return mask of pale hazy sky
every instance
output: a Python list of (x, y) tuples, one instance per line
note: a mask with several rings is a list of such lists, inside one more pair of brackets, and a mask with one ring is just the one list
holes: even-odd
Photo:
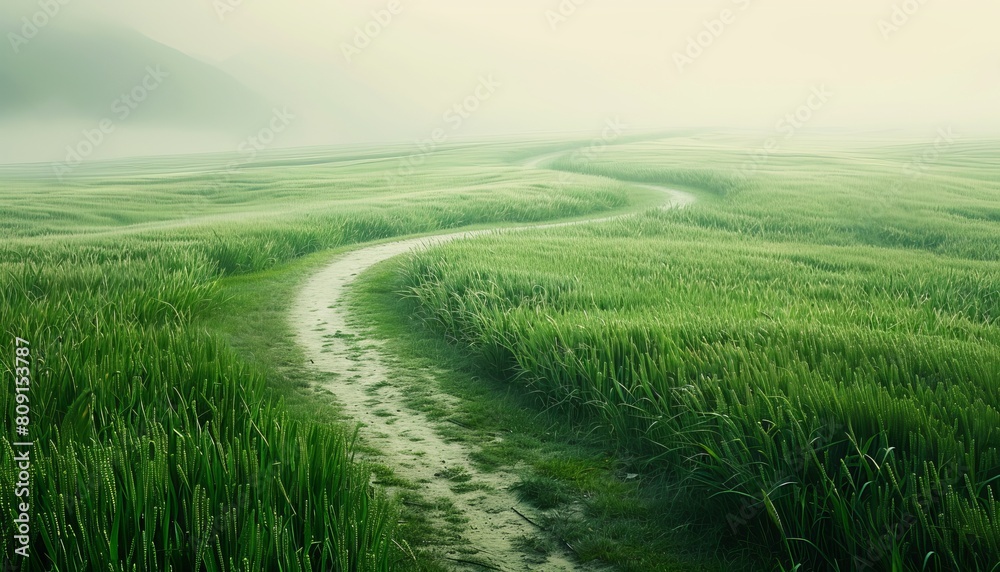
[[(801, 130), (907, 128), (917, 132), (949, 127), (965, 132), (1000, 129), (1000, 2), (993, 0), (485, 0), (174, 0), (166, 1), (104, 0), (99, 3), (71, 0), (57, 17), (66, 21), (89, 19), (126, 27), (227, 71), (273, 102), (295, 110), (299, 117), (285, 138), (286, 144), (345, 143), (356, 141), (410, 141), (442, 126), (456, 137), (531, 131), (598, 130), (607, 119), (617, 117), (633, 128), (714, 127), (773, 131), (781, 118), (807, 103), (814, 88), (829, 93), (825, 101), (812, 98), (815, 109)], [(500, 84), (458, 127), (444, 115), (450, 107), (474, 94), (483, 77)], [(357, 28), (376, 29), (371, 12), (384, 10), (398, 4), (399, 11), (348, 63), (343, 46), (354, 43)], [(38, 10), (33, 0), (16, 0), (3, 11), (5, 33), (19, 29), (16, 17)], [(344, 110), (340, 100), (352, 97), (366, 104)], [(684, 53), (699, 35), (706, 46)], [(219, 17), (219, 6), (239, 5)], [(729, 23), (711, 24), (725, 15)]]

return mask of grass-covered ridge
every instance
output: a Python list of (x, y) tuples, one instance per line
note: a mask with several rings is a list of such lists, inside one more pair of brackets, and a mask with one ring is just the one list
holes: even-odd
[[(32, 343), (31, 438), (34, 442), (31, 493), (31, 565), (44, 570), (392, 570), (411, 560), (398, 531), (395, 506), (370, 485), (371, 471), (353, 460), (352, 436), (338, 427), (294, 417), (266, 387), (264, 373), (235, 353), (205, 319), (219, 303), (217, 281), (225, 275), (251, 275), (312, 252), (400, 235), (463, 226), (525, 222), (582, 215), (627, 206), (626, 186), (596, 179), (587, 187), (558, 185), (554, 177), (482, 160), (482, 150), (427, 158), (427, 166), (411, 178), (387, 185), (393, 161), (382, 167), (348, 161), (261, 164), (226, 178), (183, 162), (154, 170), (116, 168), (61, 184), (27, 175), (7, 173), (0, 219), (0, 327), (8, 357), (16, 336)], [(0, 472), (1, 545), (5, 555), (13, 555), (16, 467), (13, 463), (14, 392), (0, 392), (2, 466)], [(13, 377), (13, 359), (3, 358), (4, 370)]]
[(911, 164), (922, 148), (911, 144), (817, 146), (775, 155), (749, 175), (744, 169), (749, 142), (720, 138), (635, 143), (611, 148), (582, 168), (568, 158), (551, 165), (640, 182), (678, 185), (708, 191), (690, 208), (592, 225), (480, 238), (449, 245), (414, 257), (406, 272), (426, 320), (492, 363), (499, 374), (539, 392), (547, 401), (601, 422), (617, 440), (662, 470), (676, 472), (705, 523), (754, 548), (778, 567), (812, 570), (992, 570), (1000, 560), (1000, 525), (995, 490), (1000, 471), (1000, 330), (996, 327), (1000, 308), (1000, 224), (994, 216), (1000, 196), (999, 146), (992, 142), (961, 142), (934, 163)]

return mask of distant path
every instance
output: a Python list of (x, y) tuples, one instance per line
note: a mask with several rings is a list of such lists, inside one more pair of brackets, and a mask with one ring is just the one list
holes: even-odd
[[(595, 570), (594, 566), (576, 564), (566, 554), (553, 554), (544, 565), (529, 562), (511, 543), (520, 537), (534, 535), (539, 532), (513, 511), (512, 506), (525, 514), (535, 514), (509, 491), (517, 476), (505, 472), (484, 473), (476, 469), (470, 458), (473, 448), (466, 444), (445, 440), (435, 429), (435, 424), (424, 413), (412, 410), (406, 404), (405, 389), (397, 386), (385, 353), (377, 342), (364, 339), (365, 331), (350, 314), (344, 297), (356, 277), (376, 264), (405, 253), (494, 232), (490, 229), (447, 233), (363, 247), (340, 256), (308, 280), (294, 302), (290, 318), (299, 343), (329, 389), (343, 406), (346, 417), (364, 424), (360, 434), (366, 444), (381, 452), (385, 462), (400, 476), (421, 486), (420, 492), (431, 501), (444, 497), (450, 499), (468, 522), (463, 527), (463, 537), (478, 553), (476, 557), (505, 572)], [(487, 485), (488, 489), (458, 495), (451, 491), (453, 482), (439, 476), (443, 469), (462, 468), (472, 476), (471, 482)], [(664, 208), (679, 208), (695, 202), (692, 195), (658, 186), (636, 185), (664, 192)], [(619, 214), (569, 222), (513, 227), (505, 230), (530, 230), (605, 221), (629, 215)], [(525, 168), (536, 168), (555, 154), (548, 154), (524, 163)], [(427, 383), (434, 384), (434, 371), (426, 371)], [(450, 554), (451, 559), (470, 559), (470, 555)]]

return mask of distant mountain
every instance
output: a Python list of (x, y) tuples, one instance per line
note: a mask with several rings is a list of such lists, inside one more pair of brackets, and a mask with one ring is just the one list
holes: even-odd
[(16, 125), (28, 118), (44, 133), (58, 132), (58, 124), (77, 125), (96, 124), (103, 119), (110, 119), (123, 129), (191, 131), (212, 134), (236, 141), (266, 125), (273, 108), (265, 98), (222, 70), (133, 31), (102, 26), (60, 25), (54, 21), (26, 43), (19, 46), (18, 54), (10, 45), (0, 45), (0, 125)]
[(149, 69), (158, 70), (165, 76), (153, 95), (136, 107), (132, 121), (216, 129), (227, 131), (259, 124), (270, 112), (267, 102), (259, 95), (221, 70), (133, 31), (105, 28), (80, 29), (49, 25), (16, 54), (12, 48), (0, 49), (0, 117), (20, 113), (42, 105), (72, 114), (101, 116), (109, 113), (116, 99), (136, 89), (141, 94), (141, 84), (153, 85), (146, 77)]

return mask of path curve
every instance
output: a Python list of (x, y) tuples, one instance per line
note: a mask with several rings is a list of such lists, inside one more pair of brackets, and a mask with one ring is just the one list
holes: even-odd
[[(593, 570), (597, 567), (575, 563), (565, 554), (552, 554), (544, 564), (529, 561), (512, 543), (519, 538), (534, 536), (538, 531), (511, 508), (530, 515), (537, 512), (522, 503), (510, 490), (518, 477), (510, 472), (483, 473), (477, 470), (469, 458), (474, 449), (466, 444), (447, 440), (438, 433), (433, 422), (424, 413), (408, 408), (403, 389), (395, 384), (388, 358), (378, 342), (366, 340), (363, 346), (356, 341), (364, 339), (365, 329), (352, 318), (344, 298), (355, 277), (376, 264), (405, 253), (494, 232), (498, 229), (446, 233), (367, 246), (341, 255), (309, 279), (296, 297), (290, 317), (298, 342), (325, 385), (335, 396), (347, 417), (362, 424), (361, 437), (364, 443), (381, 452), (384, 461), (401, 477), (420, 486), (420, 492), (430, 501), (449, 498), (467, 522), (463, 527), (463, 538), (476, 553), (476, 557), (505, 572)], [(483, 489), (463, 494), (455, 494), (451, 488), (455, 483), (442, 476), (442, 470), (467, 470), (472, 483), (484, 485)], [(666, 198), (663, 208), (680, 208), (693, 203), (695, 198), (687, 193), (652, 185), (636, 185), (664, 192)], [(504, 228), (504, 230), (540, 229), (607, 221), (633, 213), (566, 222)], [(524, 163), (525, 168), (534, 169), (554, 155), (547, 154)], [(445, 554), (453, 560), (471, 559), (468, 554)], [(432, 384), (433, 372), (423, 372)]]

